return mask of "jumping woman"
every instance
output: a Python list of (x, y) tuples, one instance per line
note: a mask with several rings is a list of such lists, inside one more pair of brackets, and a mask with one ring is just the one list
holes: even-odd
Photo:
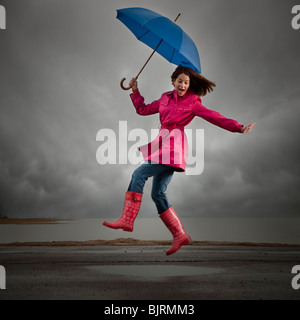
[(179, 250), (181, 246), (189, 243), (191, 239), (185, 231), (181, 222), (178, 216), (169, 202), (166, 195), (166, 191), (169, 184), (175, 171), (180, 172), (184, 172), (186, 166), (188, 151), (187, 139), (183, 128), (192, 121), (196, 115), (213, 124), (231, 132), (246, 133), (251, 131), (255, 124), (251, 124), (244, 126), (236, 121), (225, 117), (218, 112), (208, 109), (202, 105), (201, 97), (212, 91), (215, 84), (196, 72), (189, 68), (178, 66), (170, 78), (175, 90), (163, 93), (160, 99), (145, 105), (143, 96), (139, 93), (138, 84), (135, 78), (131, 79), (129, 84), (132, 89), (130, 96), (137, 113), (143, 116), (159, 113), (161, 126), (157, 137), (150, 143), (139, 148), (143, 155), (145, 162), (134, 171), (127, 191), (125, 195), (124, 206), (121, 217), (116, 222), (104, 222), (103, 225), (114, 229), (122, 229), (126, 231), (132, 232), (134, 223), (140, 209), (144, 187), (146, 182), (149, 177), (153, 177), (152, 191), (151, 196), (156, 206), (159, 215), (161, 219), (173, 235), (173, 242), (172, 247), (165, 253), (168, 255), (172, 254)]

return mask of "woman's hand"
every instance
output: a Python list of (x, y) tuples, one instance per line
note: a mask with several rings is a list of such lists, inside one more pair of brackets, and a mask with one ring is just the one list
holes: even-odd
[(253, 123), (255, 124), (250, 124), (246, 126), (243, 126), (241, 129), (241, 133), (246, 133), (251, 132), (252, 128), (257, 124)]
[(129, 83), (129, 86), (134, 90), (138, 89), (138, 83), (136, 79), (134, 78), (132, 78)]

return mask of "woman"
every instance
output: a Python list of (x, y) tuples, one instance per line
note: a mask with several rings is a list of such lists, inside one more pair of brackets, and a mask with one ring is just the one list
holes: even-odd
[(122, 229), (126, 231), (132, 232), (135, 219), (139, 211), (141, 203), (143, 191), (145, 183), (149, 177), (153, 177), (153, 182), (151, 195), (160, 216), (162, 220), (173, 235), (173, 242), (172, 247), (165, 253), (168, 255), (172, 254), (179, 250), (181, 246), (188, 243), (192, 240), (186, 233), (181, 222), (176, 213), (168, 201), (166, 194), (167, 187), (170, 182), (175, 171), (185, 171), (188, 149), (187, 140), (184, 131), (184, 127), (190, 123), (196, 115), (222, 128), (233, 132), (246, 133), (251, 131), (255, 124), (244, 126), (239, 123), (203, 106), (200, 97), (205, 95), (212, 90), (215, 84), (191, 69), (179, 65), (174, 72), (171, 77), (174, 90), (163, 94), (160, 99), (149, 104), (144, 104), (144, 99), (139, 92), (137, 82), (134, 77), (130, 82), (132, 89), (131, 99), (138, 114), (144, 116), (159, 113), (160, 117), (161, 127), (158, 136), (150, 143), (139, 148), (143, 155), (145, 163), (138, 167), (134, 172), (125, 197), (123, 212), (121, 218), (112, 223), (104, 222), (103, 225), (115, 229)]

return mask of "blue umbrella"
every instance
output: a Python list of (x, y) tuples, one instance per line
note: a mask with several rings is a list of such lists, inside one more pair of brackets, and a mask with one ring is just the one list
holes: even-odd
[[(191, 38), (175, 23), (180, 15), (180, 13), (173, 23), (170, 19), (169, 19), (151, 10), (135, 7), (137, 8), (128, 8), (117, 10), (117, 18), (127, 26), (132, 31), (136, 38), (150, 47), (154, 50), (150, 57), (135, 78), (136, 80), (155, 52), (157, 52), (167, 60), (176, 65), (181, 65), (192, 69), (201, 74), (200, 60), (197, 48)], [(130, 87), (126, 88), (122, 85), (126, 78), (121, 79), (121, 87), (125, 90), (131, 89)]]

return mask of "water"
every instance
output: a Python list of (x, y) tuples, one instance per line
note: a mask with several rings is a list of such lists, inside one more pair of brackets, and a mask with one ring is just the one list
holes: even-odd
[[(34, 225), (0, 225), (0, 243), (22, 242), (65, 241), (109, 240), (113, 240), (117, 238), (132, 238), (142, 240), (171, 240), (172, 236), (161, 220), (158, 218), (138, 218), (135, 223), (134, 231), (131, 233), (120, 230), (112, 230), (101, 225), (104, 220), (111, 221), (114, 219), (80, 219), (56, 224)], [(186, 230), (193, 240), (198, 241), (217, 241), (278, 243), (295, 244), (300, 244), (300, 219), (291, 218), (283, 219), (275, 219), (227, 218), (186, 218), (181, 220)]]
[(145, 278), (155, 279), (156, 278), (165, 278), (183, 276), (189, 276), (206, 275), (219, 273), (223, 271), (221, 268), (190, 266), (164, 265), (101, 265), (95, 265), (91, 266), (87, 266), (86, 268), (93, 271), (97, 271), (105, 274), (112, 275), (119, 275), (132, 277), (139, 278), (144, 281)]

